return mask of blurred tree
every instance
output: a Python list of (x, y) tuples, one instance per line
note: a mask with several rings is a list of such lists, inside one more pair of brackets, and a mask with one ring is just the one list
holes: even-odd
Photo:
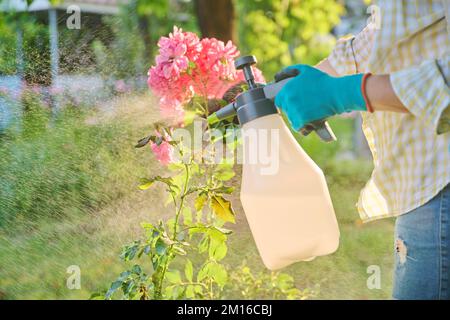
[(0, 74), (11, 75), (18, 73), (17, 56), (17, 38), (19, 28), (22, 32), (23, 38), (24, 72), (24, 76), (28, 84), (48, 85), (50, 81), (49, 73), (50, 67), (48, 26), (37, 19), (36, 15), (24, 12), (0, 12)]
[(144, 42), (145, 53), (145, 57), (152, 57), (158, 40), (161, 35), (166, 34), (171, 31), (174, 25), (186, 28), (192, 31), (197, 31), (196, 26), (196, 22), (193, 10), (191, 0), (133, 0), (127, 5), (135, 10), (128, 13), (131, 15), (136, 12), (139, 18), (138, 23), (139, 32)]
[(15, 25), (11, 24), (11, 20), (8, 13), (0, 13), (0, 75), (8, 75), (16, 73), (16, 46), (17, 42), (16, 37), (16, 30)]
[(172, 31), (174, 25), (196, 32), (198, 31), (192, 2), (184, 0), (133, 0), (121, 7), (119, 14), (115, 16), (107, 16), (102, 19), (108, 27), (109, 37), (105, 39), (97, 38), (93, 44), (97, 67), (96, 71), (106, 78), (126, 79), (144, 75), (150, 66), (157, 49), (157, 43), (160, 37)]
[(327, 55), (336, 41), (331, 34), (332, 29), (340, 22), (340, 17), (344, 12), (344, 7), (340, 1), (334, 0), (237, 0), (237, 8), (240, 16), (239, 23), (241, 51), (254, 54), (259, 58), (261, 67), (267, 76), (271, 76), (285, 66), (296, 63), (314, 64)]
[(144, 48), (145, 42), (139, 33), (138, 29), (139, 21), (139, 17), (134, 13), (137, 8), (132, 5), (122, 7), (118, 16), (106, 16), (102, 19), (111, 31), (110, 43), (106, 43), (97, 38), (92, 45), (96, 60), (97, 72), (106, 79), (110, 78), (123, 79), (131, 78), (144, 73), (145, 68), (144, 64), (147, 60), (144, 55)]
[(236, 41), (235, 32), (235, 9), (233, 0), (195, 0), (195, 8), (200, 29), (203, 37), (213, 37), (225, 41), (225, 42), (231, 40), (234, 42)]
[(50, 51), (48, 26), (44, 23), (36, 21), (35, 17), (31, 17), (26, 14), (22, 20), (21, 27), (23, 31), (24, 39), (23, 45), (24, 49), (24, 63), (25, 61), (24, 77), (27, 83), (31, 85), (50, 86), (51, 82), (50, 63)]
[(155, 40), (154, 37), (158, 30), (158, 22), (165, 19), (169, 12), (169, 1), (165, 0), (132, 0), (129, 6), (136, 10), (139, 18), (138, 25), (139, 31), (142, 37), (144, 44), (145, 56), (150, 57), (152, 54), (152, 48), (154, 45)]

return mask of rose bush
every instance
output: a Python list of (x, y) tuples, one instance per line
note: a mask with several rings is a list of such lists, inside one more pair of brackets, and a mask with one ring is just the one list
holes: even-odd
[[(209, 38), (201, 39), (193, 33), (184, 32), (176, 27), (168, 37), (162, 37), (159, 42), (159, 54), (156, 58), (156, 64), (148, 71), (148, 86), (159, 99), (160, 110), (163, 116), (171, 119), (172, 126), (155, 125), (155, 132), (137, 143), (139, 148), (149, 145), (156, 158), (172, 175), (164, 177), (158, 176), (142, 179), (140, 189), (148, 190), (155, 184), (166, 187), (174, 217), (165, 221), (161, 220), (156, 223), (142, 223), (146, 236), (125, 247), (120, 257), (125, 261), (139, 261), (117, 278), (106, 291), (93, 295), (93, 298), (110, 299), (119, 295), (124, 299), (217, 299), (229, 297), (254, 298), (279, 298), (302, 299), (312, 295), (311, 291), (301, 291), (295, 288), (293, 279), (285, 274), (265, 272), (255, 274), (244, 264), (239, 268), (230, 268), (222, 263), (228, 252), (227, 242), (231, 233), (226, 224), (235, 223), (235, 214), (231, 201), (226, 198), (236, 190), (229, 182), (235, 175), (233, 164), (226, 162), (210, 164), (198, 160), (190, 153), (192, 146), (174, 138), (173, 131), (176, 126), (189, 126), (193, 118), (205, 119), (211, 111), (219, 108), (234, 99), (237, 94), (246, 89), (242, 84), (244, 77), (242, 72), (235, 69), (234, 60), (241, 54), (232, 43)], [(206, 137), (211, 130), (223, 130), (235, 124), (231, 121), (217, 123), (213, 129), (205, 124)], [(262, 73), (254, 67), (257, 82), (265, 82)], [(176, 156), (186, 161), (180, 162), (175, 161)], [(188, 117), (188, 112), (195, 117)]]

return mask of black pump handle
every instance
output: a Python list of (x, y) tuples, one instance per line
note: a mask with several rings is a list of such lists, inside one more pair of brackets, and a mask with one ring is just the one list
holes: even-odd
[(257, 83), (256, 85), (254, 74), (252, 69), (252, 65), (254, 65), (258, 62), (255, 56), (245, 56), (240, 58), (239, 58), (235, 61), (235, 65), (236, 69), (241, 70), (243, 70), (245, 79), (248, 84), (250, 89), (258, 88), (257, 87)]
[[(325, 118), (321, 120), (315, 121), (306, 125), (300, 129), (300, 133), (305, 136), (309, 135), (313, 131), (325, 142), (332, 142), (337, 140), (335, 135), (333, 131), (326, 120)], [(276, 96), (291, 79), (299, 75), (299, 71), (295, 69), (288, 69), (290, 70), (283, 71), (277, 74), (275, 77), (276, 82), (269, 84), (264, 87), (265, 94), (267, 98), (274, 100)]]

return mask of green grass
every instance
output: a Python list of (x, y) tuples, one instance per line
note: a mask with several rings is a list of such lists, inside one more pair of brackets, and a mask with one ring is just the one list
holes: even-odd
[[(0, 299), (87, 299), (93, 291), (106, 288), (126, 266), (118, 258), (122, 246), (141, 236), (139, 224), (142, 220), (153, 221), (166, 213), (161, 199), (165, 199), (163, 190), (157, 189), (142, 193), (136, 189), (138, 177), (158, 173), (161, 169), (151, 158), (150, 152), (133, 150), (133, 143), (145, 133), (146, 126), (136, 120), (141, 116), (137, 111), (134, 115), (92, 124), (86, 121), (86, 115), (66, 114), (50, 127), (35, 135), (4, 139), (1, 143), (0, 171), (1, 181), (0, 215), (3, 222), (0, 228)], [(362, 225), (359, 221), (355, 206), (359, 191), (369, 176), (371, 167), (366, 161), (336, 161), (337, 154), (348, 148), (351, 120), (340, 120), (332, 122), (340, 141), (326, 146), (313, 136), (301, 140), (303, 146), (325, 171), (341, 228), (341, 247), (334, 255), (319, 258), (311, 262), (298, 263), (282, 271), (294, 275), (299, 288), (320, 286), (319, 299), (377, 299), (390, 297), (392, 264), (391, 249), (393, 226), (389, 220)], [(244, 258), (255, 269), (263, 269), (237, 196), (233, 201), (238, 213), (238, 221), (234, 227), (235, 233), (230, 239), (229, 254), (225, 261), (231, 265), (240, 265)], [(369, 290), (366, 285), (368, 275), (366, 271), (369, 265), (379, 265), (382, 273), (382, 290)], [(77, 264), (81, 269), (81, 290), (69, 290), (66, 286), (66, 268)]]
[(30, 222), (44, 218), (58, 219), (76, 213), (94, 212), (114, 199), (120, 198), (129, 193), (130, 187), (145, 170), (145, 156), (137, 154), (133, 147), (133, 143), (137, 138), (136, 133), (134, 136), (129, 124), (117, 122), (89, 126), (85, 121), (88, 115), (81, 111), (68, 109), (53, 119), (44, 111), (30, 111), (25, 117), (22, 134), (5, 135), (0, 142), (0, 225), (7, 226), (18, 221), (26, 221)]

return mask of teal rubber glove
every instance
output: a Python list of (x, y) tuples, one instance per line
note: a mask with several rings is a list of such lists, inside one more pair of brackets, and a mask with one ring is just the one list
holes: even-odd
[(311, 122), (318, 120), (322, 120), (335, 115), (353, 111), (367, 111), (366, 103), (362, 91), (362, 83), (364, 75), (360, 74), (341, 77), (333, 77), (317, 69), (307, 65), (295, 65), (287, 68), (275, 77), (282, 80), (283, 75), (299, 74), (288, 82), (278, 94), (275, 100), (276, 106), (282, 110), (287, 116), (293, 128), (298, 131)]

